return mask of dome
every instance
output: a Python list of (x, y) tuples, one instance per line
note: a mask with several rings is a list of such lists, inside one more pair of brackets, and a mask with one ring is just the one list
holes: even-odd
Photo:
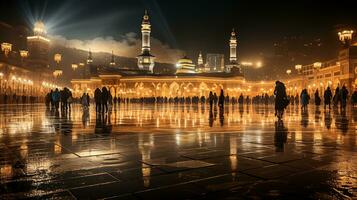
[(44, 23), (40, 21), (37, 21), (34, 25), (34, 33), (39, 35), (46, 34), (46, 31)]
[(179, 59), (176, 65), (177, 69), (177, 73), (195, 73), (195, 64), (193, 64), (193, 61), (186, 56), (182, 57), (184, 58)]
[(177, 64), (193, 64), (193, 61), (186, 56), (178, 60)]

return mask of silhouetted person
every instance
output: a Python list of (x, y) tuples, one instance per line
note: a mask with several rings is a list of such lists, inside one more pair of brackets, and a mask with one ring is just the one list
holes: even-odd
[(102, 90), (102, 98), (101, 100), (102, 104), (102, 108), (103, 108), (102, 112), (108, 112), (108, 105), (109, 93), (106, 87), (103, 87)]
[(94, 98), (96, 105), (96, 112), (100, 112), (101, 111), (102, 101), (102, 93), (100, 89), (98, 88), (96, 88), (94, 94)]
[(240, 105), (243, 104), (244, 100), (243, 94), (240, 94), (238, 101), (238, 102)]
[(338, 85), (336, 89), (335, 88), (335, 93), (333, 97), (333, 104), (334, 106), (338, 106), (338, 104), (340, 100), (340, 90)]
[(220, 92), (219, 100), (218, 104), (220, 109), (223, 109), (224, 108), (225, 98), (223, 89), (221, 89), (221, 94)]
[(218, 102), (218, 98), (216, 93), (214, 93), (213, 98), (214, 96), (213, 100), (214, 98), (214, 105), (216, 106)]
[(285, 85), (281, 82), (280, 81), (276, 81), (275, 90), (274, 89), (275, 101), (275, 116), (277, 116), (279, 120), (281, 120), (284, 112), (284, 109), (289, 105), (289, 101), (287, 97)]
[(340, 99), (341, 105), (340, 109), (344, 111), (346, 108), (347, 103), (348, 91), (346, 87), (345, 88), (345, 84), (340, 91)]
[(307, 109), (307, 105), (309, 104), (310, 97), (306, 89), (303, 89), (300, 96), (301, 100), (301, 107), (304, 111), (305, 110)]
[(209, 96), (209, 102), (210, 108), (211, 110), (214, 102), (214, 96), (212, 92), (213, 91), (210, 91)]
[(327, 104), (328, 106), (328, 108), (331, 109), (331, 102), (332, 96), (332, 92), (330, 88), (331, 87), (327, 87), (327, 88), (324, 92), (324, 109), (326, 109)]
[(56, 110), (60, 109), (59, 108), (60, 97), (60, 93), (58, 89), (56, 88), (54, 92), (52, 94), (52, 100)]
[(354, 107), (357, 103), (357, 90), (356, 88), (351, 97), (351, 103)]
[(321, 102), (321, 99), (319, 95), (318, 88), (315, 92), (314, 96), (315, 104), (316, 106), (320, 106)]

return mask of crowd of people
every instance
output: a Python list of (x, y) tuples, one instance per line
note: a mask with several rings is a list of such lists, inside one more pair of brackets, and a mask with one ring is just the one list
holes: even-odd
[[(94, 99), (96, 110), (96, 112), (107, 112), (115, 105), (122, 103), (175, 103), (198, 104), (209, 104), (210, 108), (217, 105), (222, 110), (226, 104), (237, 104), (241, 105), (246, 104), (275, 104), (275, 113), (278, 118), (281, 119), (285, 108), (289, 105), (301, 105), (301, 110), (306, 110), (311, 100), (310, 94), (309, 94), (307, 89), (303, 89), (300, 94), (292, 95), (287, 95), (284, 83), (276, 81), (275, 89), (273, 95), (269, 95), (266, 93), (252, 97), (241, 94), (235, 98), (235, 96), (231, 97), (228, 94), (224, 94), (223, 88), (218, 96), (215, 92), (210, 91), (208, 97), (203, 96), (183, 97), (153, 97), (127, 98), (113, 97), (110, 91), (105, 87), (101, 88), (96, 88), (94, 92)], [(321, 94), (318, 89), (314, 93), (313, 98), (315, 106), (319, 106), (323, 103), (325, 108), (331, 109), (331, 105), (340, 107), (341, 110), (346, 109), (349, 93), (345, 86), (340, 87), (338, 86), (333, 93), (330, 87), (327, 87), (325, 91)], [(46, 96), (45, 101), (47, 106), (52, 108), (64, 110), (71, 109), (71, 104), (77, 100), (73, 98), (72, 93), (68, 88), (63, 88), (62, 90), (56, 89), (49, 92)], [(88, 93), (83, 93), (83, 94), (79, 101), (83, 108), (88, 110), (91, 100)], [(350, 101), (352, 105), (357, 105), (357, 89), (351, 96)]]
[(72, 92), (66, 87), (61, 90), (60, 91), (57, 87), (55, 90), (51, 90), (48, 94), (47, 92), (45, 99), (45, 103), (47, 107), (52, 109), (59, 110), (59, 108), (63, 111), (71, 110), (71, 105), (74, 101), (72, 94)]

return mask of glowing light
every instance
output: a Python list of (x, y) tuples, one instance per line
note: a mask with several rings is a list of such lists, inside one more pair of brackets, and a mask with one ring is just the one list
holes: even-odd
[(262, 62), (260, 61), (259, 60), (256, 64), (257, 69), (258, 68), (261, 68), (262, 66)]
[(57, 53), (54, 55), (54, 61), (58, 64), (60, 61), (61, 63), (62, 58), (61, 54)]
[(5, 43), (5, 42), (1, 44), (1, 49), (5, 54), (7, 57), (9, 53), (12, 49), (12, 44), (8, 43)]
[(20, 50), (20, 56), (23, 58), (27, 58), (28, 56), (28, 51), (26, 50)]

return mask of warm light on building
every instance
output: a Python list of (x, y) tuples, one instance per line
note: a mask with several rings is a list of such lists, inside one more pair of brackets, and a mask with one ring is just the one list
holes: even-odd
[(62, 55), (58, 53), (54, 55), (54, 60), (58, 65), (60, 63), (62, 59)]
[(354, 31), (352, 30), (344, 30), (340, 32), (338, 32), (339, 38), (340, 41), (344, 43), (346, 43), (352, 40), (353, 38)]
[(20, 50), (20, 54), (21, 58), (27, 58), (29, 54), (30, 53), (26, 50)]
[(78, 64), (72, 64), (71, 66), (73, 70), (76, 70), (78, 68)]
[(313, 67), (316, 69), (320, 69), (322, 67), (322, 63), (320, 62), (315, 62), (314, 64), (313, 62)]
[(293, 72), (289, 69), (285, 71), (287, 72), (286, 73), (289, 75)]
[(62, 75), (63, 71), (58, 69), (57, 69), (53, 72), (53, 76), (57, 78)]
[(38, 21), (34, 24), (34, 28), (33, 30), (35, 35), (46, 35), (47, 33), (44, 23), (40, 21)]
[(1, 44), (1, 48), (2, 52), (4, 52), (5, 55), (8, 56), (9, 52), (13, 51), (12, 50), (12, 44), (8, 43), (5, 43), (5, 42)]

